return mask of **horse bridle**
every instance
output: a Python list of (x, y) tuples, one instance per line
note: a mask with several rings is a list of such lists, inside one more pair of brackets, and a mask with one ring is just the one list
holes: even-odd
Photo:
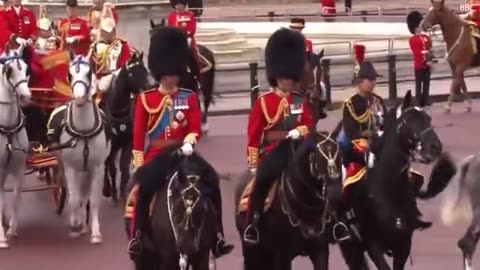
[(317, 143), (316, 147), (319, 153), (327, 162), (327, 173), (325, 174), (319, 173), (318, 162), (311, 162), (310, 167), (312, 175), (315, 175), (315, 172), (317, 172), (317, 178), (319, 179), (323, 178), (324, 179), (335, 179), (339, 177), (339, 171), (336, 162), (339, 154), (339, 150), (338, 145), (333, 153), (330, 145), (326, 146), (327, 150), (324, 150), (324, 145), (329, 142), (337, 145), (336, 141), (330, 137), (332, 134), (325, 135), (321, 133), (316, 133), (324, 138), (323, 140)]
[[(71, 64), (72, 67), (75, 67), (75, 71), (78, 73), (79, 72), (82, 65), (84, 65), (88, 66), (89, 70), (87, 77), (89, 78), (88, 82), (78, 79), (70, 82), (72, 90), (77, 84), (79, 84), (83, 85), (86, 89), (85, 93), (85, 97), (88, 97), (92, 87), (92, 77), (93, 73), (91, 65), (80, 57), (77, 57)], [(69, 72), (69, 78), (71, 81), (72, 77), (71, 74)]]
[[(410, 157), (413, 161), (417, 161), (422, 162), (421, 159), (415, 157), (417, 153), (421, 151), (422, 147), (422, 139), (425, 135), (433, 130), (432, 124), (427, 127), (419, 132), (413, 131), (409, 126), (404, 116), (405, 114), (414, 110), (420, 111), (424, 110), (423, 109), (416, 107), (410, 107), (400, 112), (402, 113), (396, 118), (400, 121), (397, 124), (397, 133), (405, 126), (413, 136), (413, 138), (410, 136), (408, 137), (407, 142), (409, 145), (409, 149)], [(401, 106), (397, 109), (401, 110)]]
[[(21, 62), (19, 62), (24, 60), (19, 56), (17, 52), (15, 52), (13, 56), (2, 58), (0, 62), (4, 63), (3, 64), (2, 74), (5, 75), (6, 71), (7, 68), (13, 63), (8, 61), (14, 61), (14, 63), (16, 63), (18, 70), (22, 70)], [(17, 91), (18, 87), (24, 83), (28, 85), (29, 79), (27, 75), (26, 78), (20, 80), (14, 84), (9, 77), (6, 81), (9, 85), (10, 86), (8, 90), (15, 96), (17, 96), (18, 92)], [(12, 102), (0, 102), (0, 104), (9, 104)]]

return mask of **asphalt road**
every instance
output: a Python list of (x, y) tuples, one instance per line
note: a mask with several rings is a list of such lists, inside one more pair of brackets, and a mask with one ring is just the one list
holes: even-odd
[[(19, 238), (9, 250), (0, 250), (0, 269), (5, 270), (62, 270), (109, 269), (122, 270), (133, 269), (126, 252), (127, 241), (123, 228), (122, 209), (112, 207), (109, 201), (105, 200), (101, 212), (101, 227), (105, 242), (99, 246), (90, 246), (87, 238), (72, 240), (67, 237), (67, 217), (55, 216), (53, 203), (50, 192), (24, 193), (21, 211)], [(227, 238), (234, 242), (237, 246), (233, 253), (218, 261), (218, 269), (240, 270), (242, 260), (238, 234), (234, 228), (233, 213), (233, 192), (236, 178), (246, 167), (245, 146), (245, 136), (246, 116), (223, 117), (210, 118), (211, 130), (208, 137), (201, 139), (198, 149), (214, 166), (220, 173), (231, 175), (231, 180), (225, 180), (221, 182), (224, 201), (224, 216)], [(412, 252), (413, 266), (408, 265), (406, 269), (426, 269), (445, 270), (460, 269), (461, 256), (456, 247), (456, 242), (463, 232), (464, 227), (445, 228), (438, 219), (438, 208), (439, 198), (420, 204), (426, 218), (434, 221), (433, 229), (415, 233)], [(480, 148), (478, 119), (480, 115), (480, 102), (475, 102), (473, 106), (474, 113), (468, 114), (463, 113), (463, 104), (455, 104), (452, 115), (444, 115), (441, 111), (441, 105), (434, 105), (430, 112), (437, 131), (444, 144), (446, 150), (450, 151), (457, 160), (475, 152)], [(332, 248), (332, 254), (330, 258), (331, 269), (337, 270), (346, 269), (336, 246)], [(338, 113), (332, 113), (328, 119), (320, 123), (320, 129), (331, 130), (338, 119)], [(311, 269), (311, 265), (303, 257), (295, 260), (294, 269)], [(480, 259), (477, 254), (474, 261)], [(28, 179), (32, 184), (35, 179)], [(428, 170), (420, 169), (428, 174)]]

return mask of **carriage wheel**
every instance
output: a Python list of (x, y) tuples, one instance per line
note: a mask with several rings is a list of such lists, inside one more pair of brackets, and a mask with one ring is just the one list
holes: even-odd
[(67, 192), (65, 187), (58, 187), (53, 190), (53, 196), (55, 203), (56, 207), (56, 211), (57, 215), (61, 215), (64, 209), (65, 205)]

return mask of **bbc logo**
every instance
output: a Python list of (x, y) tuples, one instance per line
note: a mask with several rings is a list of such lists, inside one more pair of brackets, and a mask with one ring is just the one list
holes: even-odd
[(459, 11), (462, 12), (469, 12), (471, 10), (480, 10), (480, 4), (474, 4), (464, 3), (459, 5)]

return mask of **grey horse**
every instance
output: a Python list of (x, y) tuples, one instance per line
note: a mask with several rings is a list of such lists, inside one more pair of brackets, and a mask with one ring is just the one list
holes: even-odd
[(100, 230), (99, 215), (99, 207), (102, 191), (104, 162), (110, 150), (110, 142), (106, 134), (107, 130), (101, 116), (101, 111), (93, 100), (94, 90), (92, 66), (88, 57), (71, 55), (72, 59), (69, 69), (70, 82), (73, 94), (73, 100), (64, 108), (63, 126), (59, 140), (60, 145), (66, 146), (61, 150), (61, 159), (68, 191), (70, 210), (70, 237), (78, 237), (87, 232), (88, 228), (86, 223), (87, 217), (86, 204), (90, 202), (90, 212), (91, 228), (90, 241), (93, 245), (103, 242)]
[(452, 226), (458, 224), (470, 224), (463, 237), (457, 243), (458, 247), (462, 250), (463, 256), (463, 270), (472, 270), (473, 266), (472, 262), (477, 243), (480, 237), (480, 154), (468, 156), (459, 163), (457, 172), (447, 189), (441, 210), (441, 217), (444, 224), (448, 226)]
[[(0, 248), (9, 248), (7, 238), (17, 237), (18, 221), (18, 215), (22, 185), (24, 180), (25, 166), (29, 144), (25, 127), (24, 117), (21, 110), (20, 103), (27, 101), (31, 98), (31, 93), (28, 85), (27, 64), (22, 60), (23, 46), (13, 51), (8, 46), (0, 58), (0, 67), (1, 71), (0, 78), (0, 147), (2, 147), (2, 151), (0, 151)], [(5, 215), (6, 198), (4, 189), (6, 181), (9, 175), (14, 180), (13, 193), (13, 211), (8, 226), (9, 228), (6, 234), (3, 225), (6, 224)]]

